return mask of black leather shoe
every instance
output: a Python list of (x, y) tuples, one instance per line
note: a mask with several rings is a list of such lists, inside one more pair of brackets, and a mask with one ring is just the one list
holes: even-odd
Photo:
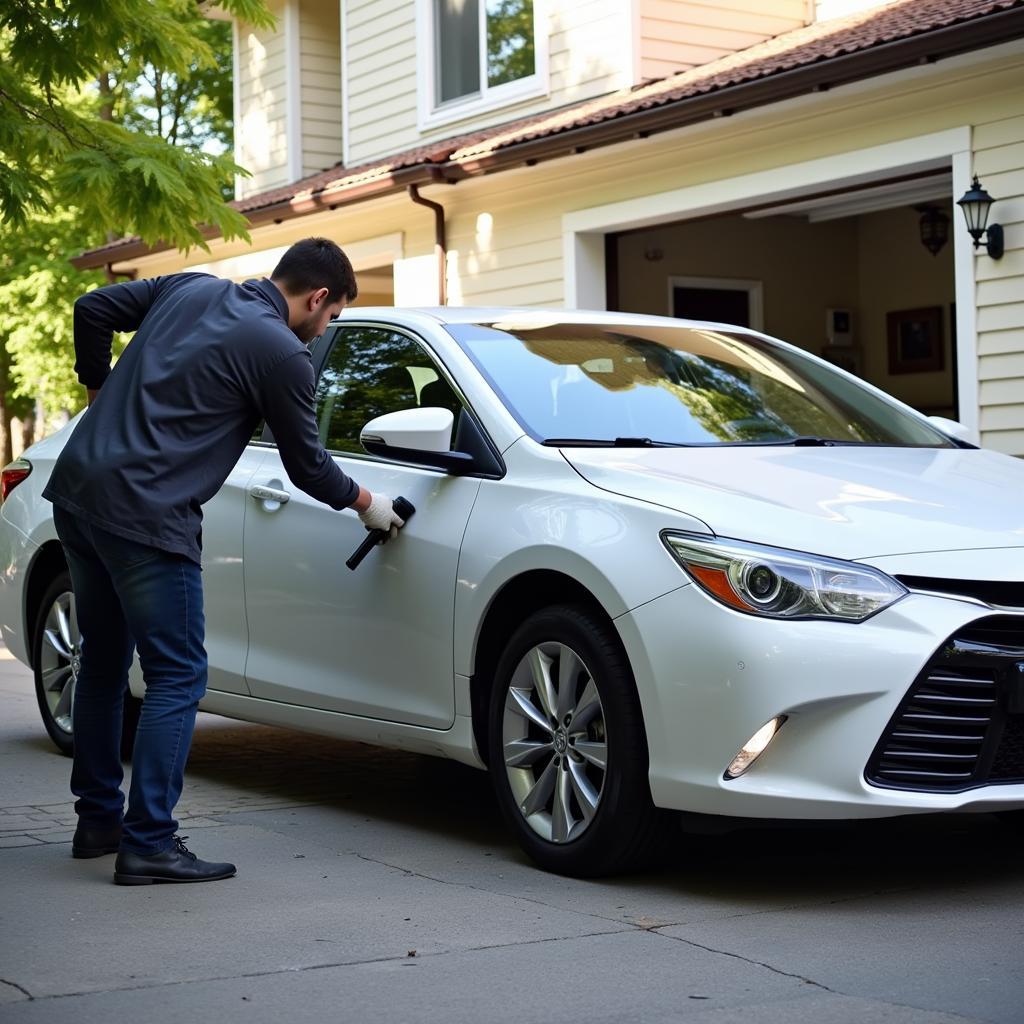
[(122, 830), (121, 824), (104, 828), (91, 828), (79, 824), (75, 832), (72, 844), (72, 857), (79, 859), (93, 858), (118, 852)]
[(121, 849), (115, 862), (114, 883), (124, 885), (141, 885), (157, 883), (200, 882), (228, 878), (236, 873), (235, 865), (228, 863), (216, 863), (203, 861), (188, 850), (184, 844), (185, 837), (175, 836), (171, 848), (154, 855), (142, 855)]

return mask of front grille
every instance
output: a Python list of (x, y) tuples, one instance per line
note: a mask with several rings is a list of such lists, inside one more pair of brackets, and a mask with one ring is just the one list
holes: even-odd
[(971, 598), (992, 605), (1007, 608), (1024, 608), (1024, 582), (981, 581), (902, 575), (896, 575), (896, 579), (909, 589)]
[(1024, 617), (992, 616), (971, 624), (950, 637), (935, 653), (908, 691), (879, 741), (867, 765), (865, 777), (876, 786), (923, 791), (956, 792), (991, 783), (1024, 783)]

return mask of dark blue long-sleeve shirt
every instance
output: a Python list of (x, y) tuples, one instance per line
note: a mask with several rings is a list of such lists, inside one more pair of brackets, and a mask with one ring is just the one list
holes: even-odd
[[(200, 561), (202, 505), (219, 490), (263, 418), (270, 426), (288, 476), (298, 488), (338, 510), (354, 503), (359, 487), (337, 467), (320, 443), (315, 414), (315, 380), (308, 348), (287, 327), (288, 304), (270, 280), (235, 283), (203, 274), (187, 273), (102, 287), (81, 297), (74, 306), (75, 367), (82, 385), (100, 392), (76, 427), (56, 463), (43, 496), (104, 530)], [(112, 332), (137, 332), (111, 371)]]

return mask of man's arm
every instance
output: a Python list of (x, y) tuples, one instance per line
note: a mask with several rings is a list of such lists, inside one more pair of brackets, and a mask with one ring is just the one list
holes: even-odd
[(280, 361), (259, 384), (260, 408), (274, 436), (285, 470), (293, 483), (312, 497), (336, 509), (352, 507), (361, 512), (370, 506), (370, 494), (347, 476), (333, 461), (320, 442), (315, 413), (315, 386), (313, 370), (308, 353), (298, 352)]
[(133, 332), (138, 329), (153, 303), (160, 286), (161, 278), (156, 278), (110, 285), (85, 294), (76, 301), (74, 307), (74, 344), (76, 356), (75, 367), (79, 380), (88, 390), (90, 404), (110, 372), (113, 332)]

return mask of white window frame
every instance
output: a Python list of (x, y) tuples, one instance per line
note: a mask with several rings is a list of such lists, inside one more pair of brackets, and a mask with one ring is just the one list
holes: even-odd
[(666, 316), (674, 317), (674, 291), (675, 287), (736, 291), (744, 292), (748, 295), (750, 328), (759, 331), (764, 332), (763, 303), (763, 282), (755, 280), (686, 276), (668, 276)]
[(515, 104), (550, 95), (548, 66), (549, 34), (545, 0), (534, 0), (534, 38), (535, 74), (522, 79), (492, 87), (487, 85), (486, 51), (486, 0), (479, 0), (480, 24), (480, 93), (464, 98), (452, 100), (440, 105), (435, 102), (436, 75), (435, 55), (434, 0), (417, 0), (417, 71), (418, 129), (423, 132)]

